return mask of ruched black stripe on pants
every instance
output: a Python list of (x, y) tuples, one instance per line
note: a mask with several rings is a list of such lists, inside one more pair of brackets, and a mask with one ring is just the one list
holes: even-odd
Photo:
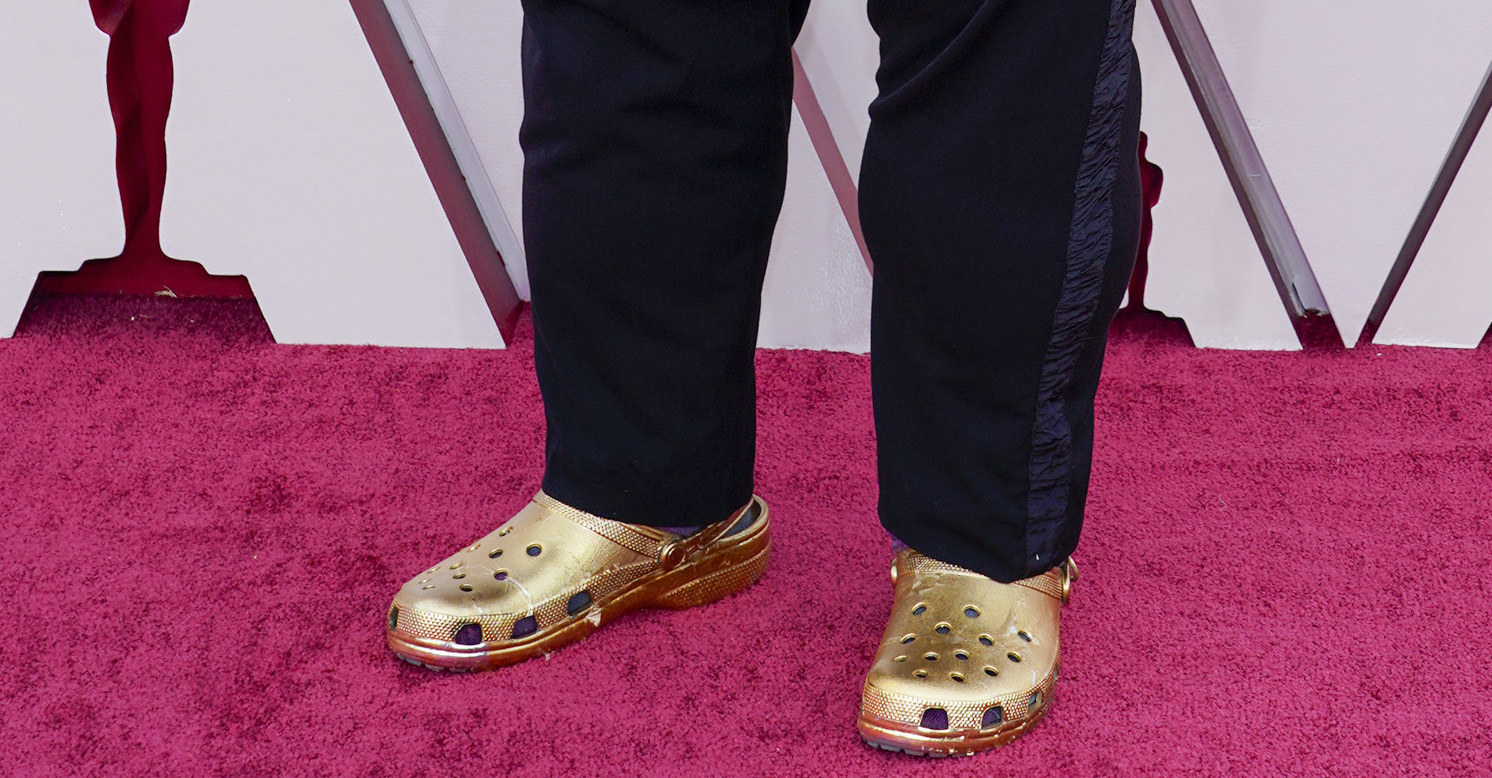
[[(1136, 249), (1141, 203), (1137, 157), (1139, 74), (1130, 39), (1134, 0), (868, 0), (870, 20), (882, 40), (878, 90), (860, 176), (859, 212), (875, 268), (872, 314), (872, 365), (883, 525), (898, 538), (929, 555), (1007, 581), (1040, 573), (1066, 559), (1077, 543), (1090, 472), (1094, 402), (1107, 328), (1123, 293)], [(806, 0), (524, 0), (524, 227), (533, 297), (536, 363), (548, 424), (544, 489), (561, 501), (607, 518), (659, 527), (716, 522), (747, 502), (752, 490), (755, 422), (753, 360), (763, 276), (784, 189), (792, 84), (790, 49), (807, 9)]]

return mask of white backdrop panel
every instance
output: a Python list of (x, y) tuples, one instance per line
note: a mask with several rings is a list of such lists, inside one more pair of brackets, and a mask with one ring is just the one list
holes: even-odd
[(871, 275), (796, 109), (791, 130), (787, 196), (776, 230), (763, 291), (763, 309), (758, 341), (765, 348), (813, 348), (865, 353), (869, 351)]
[[(407, 0), (450, 92), (512, 230), (521, 239), (521, 209), (522, 153), (517, 140), (522, 117), (522, 89), (519, 63), (523, 11), (518, 1), (486, 3), (454, 2), (450, 0)], [(500, 239), (508, 272), (521, 299), (530, 299), (530, 288), (521, 245), (516, 250)]]
[(1346, 343), (1355, 344), (1382, 284), (1421, 207), (1484, 72), (1492, 45), (1492, 4), (1481, 0), (1425, 0), (1413, 3), (1386, 0), (1346, 3), (1335, 0), (1194, 0)]
[(162, 243), (169, 254), (202, 262), (213, 273), (247, 275), (272, 332), (279, 342), (446, 347), (501, 347), (501, 337), (350, 6), (345, 2), (301, 2), (297, 0), (224, 0), (193, 5), (183, 31), (173, 38), (176, 67), (175, 99), (167, 136), (170, 164), (163, 212)]
[(1492, 242), (1488, 238), (1487, 226), (1492, 213), (1492, 121), (1483, 126), (1430, 229), (1418, 255), (1376, 335), (1375, 343), (1470, 348), (1477, 347), (1492, 325)]
[[(1380, 0), (1347, 8), (1326, 0), (1267, 0), (1243, 5), (1197, 0), (1201, 13), (1346, 339), (1353, 340), (1445, 152), (1492, 43), (1492, 5), (1466, 0), (1432, 0), (1412, 7)], [(1170, 48), (1141, 40), (1151, 84), (1146, 121), (1155, 159), (1168, 170), (1168, 185), (1157, 219), (1150, 301), (1183, 317), (1200, 343), (1236, 347), (1296, 347), (1237, 207), (1220, 196), (1222, 179), (1200, 143), (1194, 107), (1180, 90)], [(515, 134), (521, 112), (517, 53), (520, 19), (517, 3), (480, 4), (450, 0), (410, 0), (505, 209), (518, 222), (521, 165)], [(818, 0), (800, 44), (800, 54), (850, 169), (856, 170), (865, 126), (864, 105), (872, 94), (875, 44), (858, 0)], [(787, 211), (814, 208), (812, 187), (789, 191)], [(824, 224), (827, 233), (803, 236), (802, 245), (833, 247), (835, 226)], [(834, 331), (807, 317), (803, 331)], [(527, 291), (521, 264), (513, 262), (515, 282)], [(1142, 25), (1153, 25), (1149, 3), (1141, 3)], [(805, 261), (828, 262), (831, 249)], [(827, 346), (804, 337), (793, 344)], [(1206, 173), (1191, 169), (1206, 158)], [(1178, 215), (1184, 207), (1200, 221)], [(810, 153), (800, 141), (794, 153)], [(823, 275), (809, 271), (803, 282)]]
[[(1185, 320), (1198, 346), (1259, 349), (1299, 349), (1299, 344), (1195, 104), (1148, 1), (1138, 7), (1137, 45), (1145, 64), (1145, 129), (1151, 137), (1151, 158), (1167, 172), (1161, 204), (1156, 211), (1146, 303)], [(857, 174), (869, 120), (865, 109), (876, 94), (877, 39), (865, 16), (864, 0), (815, 0), (796, 49), (851, 172)]]
[(106, 88), (107, 36), (96, 28), (86, 0), (0, 0), (0, 119), (0, 289), (0, 337), (12, 335), (40, 270), (75, 270), (86, 259), (114, 256), (123, 246), (124, 230), (115, 169), (115, 135)]
[(1197, 346), (1246, 349), (1300, 349), (1300, 345), (1218, 153), (1150, 2), (1141, 2), (1136, 12), (1135, 43), (1142, 60), (1144, 95), (1142, 125), (1149, 138), (1148, 158), (1162, 168), (1164, 177), (1160, 200), (1153, 212), (1154, 228), (1149, 252), (1150, 270), (1145, 297), (1147, 305), (1184, 320)]
[[(801, 122), (794, 117), (788, 189), (763, 292), (763, 311), (758, 343), (764, 347), (800, 347), (864, 352), (868, 347), (869, 275)], [(477, 4), (452, 0), (409, 0), (409, 5), (445, 79), (492, 184), (515, 229), (521, 231), (521, 189), (522, 155), (517, 136), (522, 114), (522, 100), (519, 51), (522, 17), (518, 3)], [(508, 268), (521, 297), (530, 297), (524, 262), (508, 261)]]
[(814, 0), (795, 48), (848, 169), (857, 181), (870, 120), (867, 108), (879, 92), (874, 77), (879, 64), (878, 38), (867, 20), (865, 0)]

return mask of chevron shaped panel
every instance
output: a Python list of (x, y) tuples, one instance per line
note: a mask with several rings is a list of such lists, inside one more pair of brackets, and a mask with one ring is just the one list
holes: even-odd
[(1300, 344), (1287, 313), (1272, 282), (1267, 265), (1230, 178), (1151, 3), (1138, 4), (1134, 36), (1144, 71), (1142, 127), (1150, 139), (1146, 156), (1165, 171), (1160, 200), (1153, 212), (1154, 229), (1149, 250), (1150, 272), (1147, 285), (1146, 303), (1186, 322), (1195, 344), (1205, 347), (1256, 349), (1300, 349)]
[(1488, 239), (1487, 225), (1492, 214), (1492, 133), (1486, 126), (1487, 109), (1492, 103), (1492, 69), (1488, 70), (1478, 104), (1473, 107), (1465, 132), (1470, 145), (1421, 244), (1411, 266), (1376, 335), (1375, 343), (1472, 348), (1483, 342), (1492, 324), (1492, 243)]
[(1492, 3), (1444, 0), (1410, 3), (1378, 1), (1345, 3), (1332, 0), (1196, 0), (1195, 4), (1235, 92), (1346, 344), (1356, 344), (1373, 304), (1457, 134), (1469, 98), (1485, 73), (1492, 46)]

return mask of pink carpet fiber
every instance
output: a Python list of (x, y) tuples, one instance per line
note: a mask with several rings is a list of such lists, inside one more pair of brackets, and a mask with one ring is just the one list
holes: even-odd
[(877, 524), (866, 358), (792, 350), (760, 353), (759, 485), (775, 516), (775, 558), (758, 586), (709, 608), (634, 614), (550, 658), (479, 675), (438, 674), (395, 661), (382, 644), (385, 606), (404, 579), (487, 531), (522, 506), (541, 480), (542, 417), (527, 334), (508, 352), (276, 346), (252, 303), (43, 297), (32, 304), (17, 338), (0, 342), (0, 727), (8, 775), (1014, 775), (1485, 775), (1492, 766), (1492, 346), (1471, 352), (1382, 348), (1296, 354), (1201, 351), (1151, 331), (1115, 339), (1101, 396), (1096, 472), (1075, 600), (1066, 612), (1064, 676), (1052, 715), (1024, 740), (976, 759), (924, 760), (866, 749), (854, 731), (859, 685), (889, 609), (888, 543)]

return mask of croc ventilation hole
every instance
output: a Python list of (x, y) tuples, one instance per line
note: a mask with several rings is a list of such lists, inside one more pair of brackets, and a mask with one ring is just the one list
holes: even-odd
[(459, 587), (462, 592), (471, 592), (475, 589), (469, 584), (463, 584)]
[(915, 676), (919, 678), (928, 678), (928, 671), (924, 669), (919, 669), (914, 672)]
[(909, 657), (906, 655), (900, 655), (893, 659), (894, 662), (901, 663), (907, 661)]
[(469, 646), (480, 644), (483, 638), (481, 625), (476, 623), (467, 623), (459, 628), (456, 632), (453, 639), (456, 644)]
[(987, 728), (1003, 723), (1003, 709), (999, 705), (986, 710), (983, 715), (981, 722), (981, 728)]
[(942, 731), (949, 729), (949, 724), (947, 711), (942, 708), (929, 708), (924, 713), (920, 722), (920, 726), (925, 729)]
[(987, 666), (983, 668), (983, 672), (988, 676), (992, 677), (996, 677), (999, 675), (999, 671), (995, 668), (991, 666)]
[(909, 644), (915, 641), (916, 637), (915, 633), (911, 633), (904, 636), (901, 640), (902, 645)]
[(503, 537), (507, 536), (512, 530), (511, 527), (505, 527), (499, 531), (498, 536)]
[(960, 660), (968, 660), (970, 655), (966, 652), (961, 650), (954, 653), (955, 657)]
[(494, 559), (501, 557), (503, 553), (503, 549), (499, 548), (489, 553), (489, 558)]
[(1032, 642), (1033, 638), (1031, 634), (1024, 630), (1022, 630), (1017, 633), (1020, 639), (1028, 643)]
[(537, 622), (536, 617), (531, 615), (517, 621), (514, 625), (512, 635), (513, 640), (532, 634), (537, 631)]
[(920, 616), (927, 610), (927, 606), (924, 604), (919, 604), (912, 610), (912, 615), (916, 616)]
[(538, 544), (534, 544), (527, 547), (526, 552), (529, 557), (538, 557), (542, 552), (542, 546)]
[(957, 683), (965, 683), (965, 676), (959, 673), (950, 673), (950, 679)]
[(1015, 652), (1008, 652), (1007, 657), (1010, 661), (1014, 663), (1018, 663), (1022, 661), (1021, 655)]
[(991, 637), (987, 635), (980, 635), (977, 640), (983, 645), (987, 647), (993, 646), (993, 641)]
[(502, 581), (506, 580), (508, 577), (508, 572), (505, 570), (499, 570), (494, 573), (495, 580)]
[(592, 595), (587, 591), (583, 590), (570, 598), (567, 604), (567, 611), (569, 615), (573, 616), (589, 607), (592, 603)]
[(453, 575), (452, 578), (456, 580), (464, 579), (466, 576), (466, 572), (460, 572)]
[(964, 615), (969, 618), (973, 619), (979, 617), (980, 611), (975, 607), (971, 605), (966, 607), (964, 610)]
[(930, 652), (924, 655), (924, 659), (930, 662), (939, 660), (939, 655), (936, 653)]
[(951, 625), (945, 622), (939, 624), (935, 627), (935, 631), (939, 634), (948, 634), (951, 630)]

